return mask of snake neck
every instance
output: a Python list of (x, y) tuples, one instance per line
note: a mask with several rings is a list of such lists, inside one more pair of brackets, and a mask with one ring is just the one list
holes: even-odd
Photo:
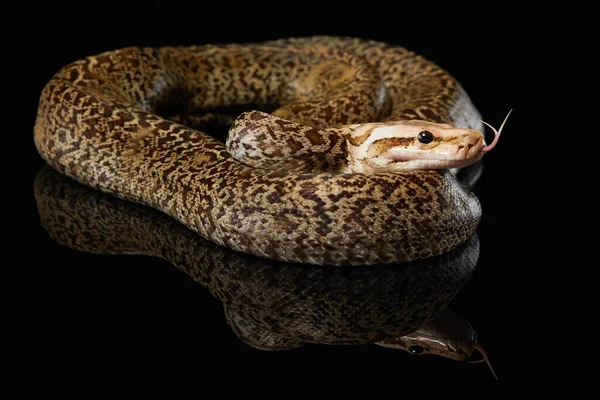
[(338, 173), (379, 173), (401, 171), (437, 169), (459, 169), (475, 163), (483, 157), (484, 137), (480, 131), (466, 128), (456, 128), (449, 124), (418, 120), (402, 120), (346, 125), (323, 129), (258, 111), (252, 111), (241, 114), (232, 125), (226, 143), (227, 150), (237, 160), (250, 167), (279, 171), (303, 173), (333, 172)]

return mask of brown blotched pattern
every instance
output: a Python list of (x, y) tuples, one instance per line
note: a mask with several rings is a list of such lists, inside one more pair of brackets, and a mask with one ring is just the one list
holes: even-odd
[(280, 171), (301, 173), (316, 172), (340, 172), (348, 165), (344, 132), (340, 129), (331, 128), (324, 130), (276, 117), (260, 111), (252, 111), (241, 114), (232, 125), (226, 143), (227, 150), (236, 159), (254, 168), (266, 168)]
[[(336, 126), (340, 124), (367, 122), (388, 111), (390, 119), (415, 119), (449, 123), (458, 127), (471, 127), (477, 114), (461, 87), (444, 70), (401, 48), (357, 39), (319, 37), (283, 40), (264, 44), (207, 46), (172, 48), (125, 48), (76, 61), (59, 71), (43, 89), (35, 129), (35, 143), (40, 153), (53, 168), (98, 190), (160, 209), (208, 239), (230, 248), (273, 259), (316, 264), (353, 265), (400, 262), (429, 257), (451, 250), (474, 233), (481, 211), (476, 197), (461, 187), (450, 172), (424, 171), (380, 174), (300, 173), (249, 167), (234, 159), (222, 143), (201, 132), (160, 116), (190, 114), (222, 107), (250, 104), (271, 109), (280, 106), (274, 114), (313, 126)], [(317, 143), (329, 140), (316, 132), (305, 137)], [(328, 75), (322, 64), (329, 63), (334, 70)], [(331, 87), (325, 84), (326, 78), (335, 81)], [(274, 126), (282, 120), (271, 116)], [(340, 68), (340, 63), (348, 64), (348, 70)]]
[(334, 344), (364, 344), (405, 335), (433, 318), (448, 305), (469, 279), (476, 265), (479, 252), (479, 244), (476, 234), (453, 251), (440, 256), (401, 265), (362, 267), (323, 267), (270, 261), (235, 252), (209, 242), (163, 213), (92, 190), (59, 174), (45, 165), (35, 179), (35, 194), (42, 226), (47, 230), (51, 238), (62, 245), (81, 251), (105, 254), (142, 254), (166, 259), (202, 285), (223, 304), (228, 322), (240, 339), (252, 346), (262, 349), (279, 350), (301, 346), (305, 343)]

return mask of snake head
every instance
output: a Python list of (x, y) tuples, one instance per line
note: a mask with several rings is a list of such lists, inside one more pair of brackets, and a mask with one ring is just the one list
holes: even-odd
[(510, 111), (498, 131), (485, 122), (480, 121), (493, 129), (495, 136), (491, 145), (486, 145), (484, 135), (481, 131), (464, 128), (456, 128), (450, 125), (417, 120), (406, 120), (356, 125), (349, 125), (350, 133), (346, 135), (348, 154), (348, 172), (381, 172), (412, 169), (442, 169), (461, 168), (479, 161), (484, 154), (495, 147)]
[(486, 146), (482, 132), (470, 129), (453, 128), (451, 125), (412, 120), (410, 121), (397, 121), (382, 123), (374, 123), (351, 126), (351, 132), (347, 137), (349, 168), (352, 172), (380, 172), (413, 169), (446, 169), (463, 167), (477, 162), (484, 154), (483, 150)]

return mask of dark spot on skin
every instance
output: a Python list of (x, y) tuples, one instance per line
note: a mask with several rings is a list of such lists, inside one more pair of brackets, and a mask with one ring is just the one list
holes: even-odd
[(312, 129), (306, 132), (305, 133), (306, 137), (308, 138), (312, 145), (323, 145), (324, 143), (323, 139), (319, 133), (316, 129)]
[(412, 138), (401, 138), (396, 137), (392, 138), (381, 139), (376, 141), (374, 141), (369, 150), (369, 154), (380, 154), (384, 153), (390, 149), (394, 147), (404, 146), (405, 147), (413, 143), (414, 139)]
[(349, 137), (348, 140), (352, 145), (357, 146), (361, 145), (365, 141), (367, 140), (371, 133), (375, 128), (372, 128), (366, 131), (363, 135), (356, 137)]
[(252, 111), (254, 112), (248, 112), (247, 118), (248, 118), (255, 121), (264, 119), (269, 117), (269, 115), (262, 112), (256, 111)]

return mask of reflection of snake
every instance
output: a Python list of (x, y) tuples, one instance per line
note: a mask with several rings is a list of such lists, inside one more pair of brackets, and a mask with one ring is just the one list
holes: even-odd
[[(396, 338), (414, 331), (439, 314), (468, 280), (478, 259), (479, 243), (475, 236), (452, 252), (440, 256), (401, 265), (362, 268), (310, 266), (270, 261), (234, 252), (209, 242), (162, 213), (97, 192), (76, 183), (45, 167), (38, 174), (35, 184), (35, 193), (42, 225), (56, 242), (74, 249), (96, 253), (143, 254), (165, 258), (205, 287), (223, 303), (228, 320), (235, 333), (245, 342), (254, 347), (264, 349), (289, 349), (308, 343), (331, 344), (360, 344), (381, 341), (390, 346), (402, 346)], [(457, 351), (453, 358), (465, 358), (470, 349), (455, 344)]]
[[(269, 258), (305, 263), (346, 265), (388, 263), (430, 257), (452, 249), (472, 235), (481, 216), (477, 198), (462, 188), (448, 170), (398, 172), (406, 166), (448, 168), (476, 162), (485, 148), (477, 112), (461, 86), (442, 69), (402, 48), (362, 40), (318, 37), (248, 45), (207, 46), (183, 48), (129, 48), (83, 59), (64, 68), (48, 83), (42, 94), (35, 130), (35, 141), (40, 154), (57, 170), (97, 189), (160, 209), (212, 241), (231, 248)], [(237, 161), (218, 140), (175, 122), (188, 115), (243, 104), (274, 110), (273, 115), (246, 112), (236, 121), (229, 146)], [(292, 153), (305, 160), (297, 170), (311, 173), (284, 171), (278, 165)], [(259, 151), (262, 157), (273, 157), (266, 165), (252, 165)], [(341, 169), (329, 154), (350, 162)], [(283, 141), (283, 147), (263, 148)], [(449, 156), (460, 162), (446, 163)], [(364, 124), (379, 120), (393, 122)]]

